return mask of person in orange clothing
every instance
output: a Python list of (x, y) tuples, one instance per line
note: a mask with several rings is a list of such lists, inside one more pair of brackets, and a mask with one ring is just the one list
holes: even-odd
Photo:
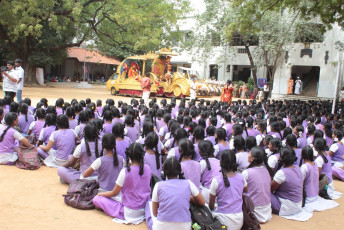
[(151, 86), (150, 81), (149, 74), (146, 74), (141, 80), (141, 87), (143, 91), (142, 98), (143, 99), (146, 106), (148, 106), (148, 102), (150, 94), (150, 90)]
[(293, 94), (294, 81), (292, 77), (290, 77), (290, 79), (288, 81), (288, 89), (287, 94)]
[(230, 105), (232, 101), (232, 96), (233, 88), (231, 84), (231, 82), (232, 81), (228, 80), (226, 85), (222, 90), (221, 97), (221, 101), (224, 102), (228, 102)]

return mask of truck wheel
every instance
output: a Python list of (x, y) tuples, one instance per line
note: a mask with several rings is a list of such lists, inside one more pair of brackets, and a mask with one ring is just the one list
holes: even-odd
[(111, 93), (112, 95), (116, 95), (117, 93), (116, 89), (114, 88), (116, 87), (112, 87), (111, 89)]

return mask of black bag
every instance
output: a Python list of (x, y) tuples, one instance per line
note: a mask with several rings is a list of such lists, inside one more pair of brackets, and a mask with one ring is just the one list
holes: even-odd
[(201, 230), (227, 230), (227, 227), (223, 225), (222, 224), (218, 219), (214, 218), (213, 217), (211, 212), (208, 207), (204, 206), (199, 206), (192, 203), (190, 203), (190, 209), (192, 221), (194, 223), (196, 223), (201, 226)]
[(90, 209), (94, 209), (95, 207), (92, 201), (93, 199), (98, 193), (99, 184), (96, 180), (76, 179), (77, 180), (73, 180), (69, 187), (66, 195), (62, 195), (64, 196), (64, 202), (68, 205), (75, 208), (80, 209), (86, 210)]
[(244, 221), (243, 225), (241, 229), (244, 230), (257, 230), (261, 229), (259, 222), (256, 217), (254, 213), (254, 204), (251, 198), (245, 195), (243, 195), (243, 207), (242, 205)]

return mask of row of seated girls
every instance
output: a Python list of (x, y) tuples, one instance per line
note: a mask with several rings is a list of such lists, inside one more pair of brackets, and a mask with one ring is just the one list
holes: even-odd
[[(45, 98), (41, 99), (35, 108), (31, 106), (31, 101), (27, 97), (20, 105), (7, 98), (0, 99), (0, 118), (5, 122), (0, 127), (0, 163), (11, 165), (17, 160), (15, 149), (19, 142), (30, 147), (25, 135), (36, 135), (39, 154), (47, 167), (56, 167), (61, 183), (70, 184), (73, 180), (81, 178), (98, 180), (100, 189), (98, 195), (92, 200), (96, 207), (112, 217), (114, 222), (138, 224), (145, 220), (149, 229), (191, 229), (191, 219), (189, 208), (190, 202), (200, 205), (207, 205), (219, 220), (230, 229), (241, 229), (243, 224), (242, 195), (245, 194), (253, 200), (255, 214), (260, 223), (270, 222), (273, 213), (291, 220), (305, 221), (312, 217), (313, 211), (321, 211), (337, 207), (338, 203), (332, 200), (338, 198), (342, 195), (334, 189), (333, 178), (344, 180), (343, 112), (344, 102), (336, 104), (336, 114), (330, 114), (331, 106), (330, 102), (275, 101), (251, 102), (239, 101), (230, 104), (214, 101), (187, 102), (183, 98), (178, 105), (174, 97), (168, 104), (166, 99), (162, 99), (159, 104), (154, 97), (147, 108), (142, 100), (132, 99), (130, 105), (119, 100), (116, 107), (113, 99), (107, 99), (105, 106), (100, 99), (94, 103), (89, 99), (78, 101), (74, 99), (69, 103), (60, 98), (52, 107)], [(151, 190), (150, 181), (153, 174), (161, 180)]]

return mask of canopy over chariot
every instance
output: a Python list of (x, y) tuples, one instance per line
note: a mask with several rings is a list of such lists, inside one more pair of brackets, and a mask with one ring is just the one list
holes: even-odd
[[(165, 48), (156, 53), (151, 52), (144, 55), (132, 56), (125, 59), (118, 68), (115, 74), (111, 76), (107, 83), (106, 88), (114, 95), (137, 96), (142, 96), (141, 79), (145, 73), (149, 74), (151, 82), (151, 95), (155, 96), (180, 97), (188, 96), (190, 93), (190, 87), (192, 78), (189, 74), (185, 74), (177, 72), (172, 73), (172, 66), (170, 61), (172, 56), (177, 56), (178, 54), (174, 53), (169, 49)], [(196, 79), (197, 86), (197, 96), (205, 96), (210, 95), (210, 91), (206, 90), (199, 78)]]

